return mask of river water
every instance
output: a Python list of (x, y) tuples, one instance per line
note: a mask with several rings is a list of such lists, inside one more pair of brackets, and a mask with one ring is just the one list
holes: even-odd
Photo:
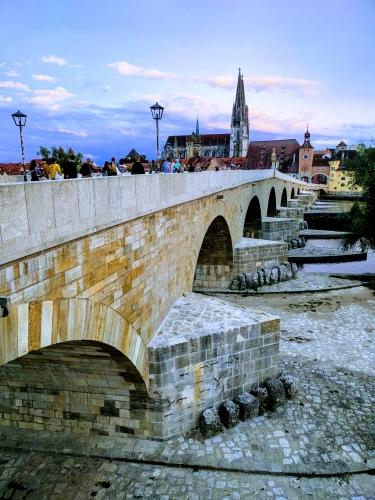
[[(367, 260), (358, 261), (335, 263), (309, 264), (305, 264), (301, 265), (302, 272), (332, 273), (355, 274), (362, 274), (371, 273), (375, 274), (375, 251), (369, 250), (367, 254)], [(317, 202), (312, 209), (313, 210), (328, 212), (349, 212), (354, 202), (350, 201), (340, 201), (323, 200)], [(306, 243), (306, 249), (312, 248), (319, 248), (321, 254), (324, 254), (324, 250), (332, 250), (336, 249), (339, 252), (341, 248), (341, 239), (309, 239)], [(359, 251), (359, 248), (354, 248), (354, 250)], [(335, 230), (337, 228), (332, 227), (331, 230)]]

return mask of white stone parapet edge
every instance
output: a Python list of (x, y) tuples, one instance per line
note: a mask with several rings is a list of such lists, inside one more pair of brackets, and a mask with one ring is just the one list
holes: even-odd
[(239, 170), (233, 171), (105, 177), (26, 183), (10, 183), (0, 184), (0, 265), (98, 231), (167, 208), (242, 185), (274, 178), (291, 183), (297, 188), (307, 188), (307, 184), (275, 170)]

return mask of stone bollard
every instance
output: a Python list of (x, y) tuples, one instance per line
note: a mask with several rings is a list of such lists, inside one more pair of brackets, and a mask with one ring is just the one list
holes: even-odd
[(233, 427), (237, 425), (239, 421), (239, 415), (240, 409), (238, 405), (231, 400), (227, 399), (220, 405), (219, 409), (219, 413), (220, 419), (223, 425), (228, 429)]
[(287, 399), (291, 399), (295, 397), (296, 396), (298, 392), (296, 384), (295, 379), (289, 375), (283, 374), (281, 374), (279, 378), (283, 385), (285, 390), (285, 394)]
[(199, 422), (200, 431), (205, 438), (211, 437), (223, 431), (224, 428), (220, 420), (219, 414), (216, 408), (208, 408), (202, 412)]
[(270, 410), (274, 409), (285, 402), (286, 396), (284, 386), (280, 379), (272, 378), (266, 380), (264, 384), (267, 390), (269, 398), (268, 399), (268, 406)]
[(236, 278), (232, 280), (229, 287), (231, 291), (232, 290), (239, 290), (240, 284), (239, 280)]
[(243, 392), (235, 397), (233, 401), (239, 406), (239, 417), (242, 421), (256, 417), (259, 413), (259, 399), (252, 395), (246, 392)]
[(269, 398), (267, 389), (265, 388), (260, 387), (251, 391), (251, 394), (257, 398), (259, 402), (259, 415), (262, 415), (268, 408), (268, 398)]
[(291, 269), (292, 277), (293, 279), (297, 278), (298, 274), (298, 268), (296, 263), (291, 263)]
[(246, 279), (244, 274), (240, 274), (239, 276), (238, 274), (238, 278), (240, 285), (240, 287), (239, 287), (241, 291), (245, 291), (246, 289)]

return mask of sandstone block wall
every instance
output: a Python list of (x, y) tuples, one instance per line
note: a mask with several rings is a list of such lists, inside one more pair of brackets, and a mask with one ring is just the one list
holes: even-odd
[[(200, 413), (207, 407), (216, 406), (224, 399), (233, 397), (244, 390), (248, 391), (259, 386), (266, 378), (277, 375), (278, 371), (280, 323), (278, 318), (237, 307), (225, 302), (191, 293), (186, 299), (178, 301), (158, 333), (149, 346), (150, 374), (150, 396), (165, 400), (160, 431), (166, 438), (186, 432), (197, 424)], [(205, 317), (212, 319), (205, 327), (201, 324)]]
[(234, 249), (234, 277), (241, 273), (248, 273), (253, 272), (260, 268), (270, 268), (279, 263), (280, 262), (287, 261), (288, 251), (287, 243), (279, 241), (274, 241), (260, 240), (248, 238), (242, 238), (237, 243)]

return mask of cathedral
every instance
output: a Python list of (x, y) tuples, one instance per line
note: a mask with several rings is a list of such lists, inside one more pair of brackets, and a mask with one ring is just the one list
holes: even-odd
[(239, 69), (236, 95), (232, 112), (230, 134), (200, 134), (198, 117), (195, 130), (189, 135), (177, 135), (169, 136), (164, 147), (163, 156), (166, 157), (185, 159), (196, 157), (212, 158), (217, 157), (225, 158), (232, 157), (246, 157), (249, 143), (249, 130), (248, 107), (246, 104), (243, 77)]

